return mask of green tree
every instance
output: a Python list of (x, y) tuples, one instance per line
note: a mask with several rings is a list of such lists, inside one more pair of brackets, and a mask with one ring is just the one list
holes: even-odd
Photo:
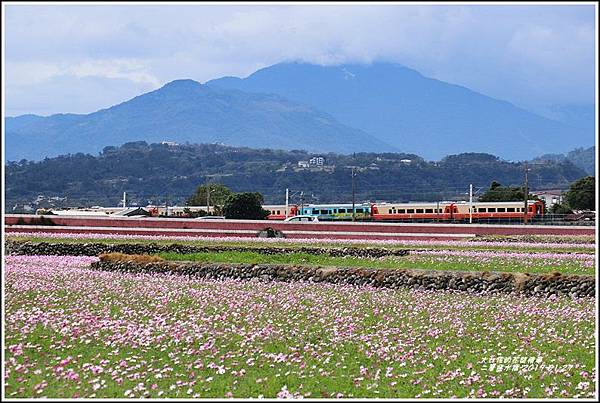
[(263, 209), (261, 205), (263, 201), (263, 196), (259, 193), (240, 193), (229, 196), (223, 208), (223, 213), (226, 218), (239, 219), (264, 219), (269, 215), (269, 211)]
[(567, 203), (555, 203), (550, 209), (550, 213), (555, 214), (572, 214), (572, 210)]
[(570, 187), (569, 191), (565, 193), (564, 199), (571, 208), (577, 210), (594, 210), (595, 206), (595, 176), (587, 176), (573, 183)]
[[(479, 201), (484, 202), (499, 202), (516, 201), (520, 201), (524, 200), (524, 189), (521, 187), (512, 187), (502, 186), (499, 182), (493, 181), (490, 187), (483, 195), (479, 197)], [(529, 194), (529, 199), (537, 199), (537, 197)]]
[[(479, 197), (479, 201), (484, 202), (499, 202), (520, 201), (524, 201), (524, 188), (520, 187), (513, 187), (503, 186), (498, 182), (492, 180), (490, 187), (483, 195)], [(528, 200), (537, 200), (543, 202), (545, 212), (547, 209), (546, 202), (535, 195), (528, 193)]]
[[(186, 202), (186, 205), (191, 206), (206, 206), (208, 201), (214, 208), (214, 213), (220, 216), (223, 212), (223, 207), (227, 199), (234, 194), (229, 188), (222, 184), (216, 183), (211, 183), (198, 186), (194, 194), (189, 197)], [(208, 194), (210, 191), (210, 197)]]

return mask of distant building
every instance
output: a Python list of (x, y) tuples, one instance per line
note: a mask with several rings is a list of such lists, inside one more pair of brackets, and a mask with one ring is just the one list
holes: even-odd
[(325, 162), (325, 161), (324, 157), (318, 156), (314, 157), (313, 157), (309, 160), (309, 164), (311, 165), (318, 166), (323, 166)]
[(531, 193), (537, 195), (540, 199), (545, 201), (547, 208), (549, 208), (555, 204), (559, 204), (562, 203), (562, 192), (559, 190), (550, 190), (552, 191), (533, 192)]
[(178, 143), (170, 141), (162, 141), (161, 143), (162, 145), (173, 146), (177, 146), (178, 144)]
[(298, 161), (298, 167), (303, 168), (309, 168), (310, 164), (309, 165), (309, 161)]
[(405, 164), (409, 164), (413, 161), (410, 159), (401, 159), (400, 162)]

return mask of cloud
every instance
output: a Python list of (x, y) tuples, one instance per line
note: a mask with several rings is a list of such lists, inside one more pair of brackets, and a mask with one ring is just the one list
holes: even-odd
[[(397, 62), (416, 69), (429, 76), (465, 86), (480, 92), (524, 105), (540, 103), (593, 102), (595, 83), (595, 7), (591, 5), (538, 5), (524, 6), (379, 4), (375, 5), (150, 5), (40, 6), (10, 5), (5, 7), (7, 89), (13, 88), (7, 102), (8, 111), (21, 95), (15, 89), (32, 77), (28, 91), (47, 91), (44, 86), (60, 75), (67, 86), (70, 78), (74, 84), (86, 77), (127, 82), (138, 89), (153, 88), (176, 78), (191, 78), (202, 82), (225, 75), (245, 76), (260, 68), (286, 60), (300, 60), (319, 64), (366, 63), (376, 60)], [(122, 101), (129, 92), (121, 91)], [(74, 93), (73, 105), (79, 105)]]
[(134, 60), (86, 60), (65, 70), (76, 77), (100, 77), (113, 79), (117, 78), (125, 79), (138, 84), (147, 84), (156, 87), (160, 85), (159, 79), (151, 73), (144, 63)]

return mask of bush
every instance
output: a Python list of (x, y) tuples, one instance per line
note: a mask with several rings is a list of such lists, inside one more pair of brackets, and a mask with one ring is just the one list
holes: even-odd
[(266, 238), (285, 238), (285, 236), (283, 232), (275, 229), (271, 227), (267, 227), (257, 233), (257, 237)]

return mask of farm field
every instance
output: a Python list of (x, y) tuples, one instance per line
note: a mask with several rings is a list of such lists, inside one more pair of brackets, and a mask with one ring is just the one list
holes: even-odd
[(397, 248), (453, 250), (479, 250), (529, 252), (537, 252), (544, 251), (554, 253), (572, 252), (595, 253), (595, 240), (593, 236), (538, 236), (534, 235), (524, 236), (497, 236), (475, 237), (459, 241), (414, 240), (398, 241), (374, 240), (341, 240), (270, 238), (256, 238), (214, 237), (210, 238), (183, 236), (177, 237), (133, 235), (97, 234), (47, 233), (7, 233), (5, 238), (10, 239), (36, 242), (87, 243), (143, 243), (170, 244), (174, 242), (196, 246), (212, 246), (219, 245), (242, 246), (254, 246), (258, 245), (294, 247), (311, 246), (384, 247), (393, 249)]
[(158, 255), (166, 260), (223, 263), (265, 264), (269, 263), (282, 264), (321, 266), (354, 267), (397, 269), (416, 269), (441, 270), (515, 272), (540, 273), (560, 272), (562, 274), (573, 274), (594, 275), (595, 271), (594, 256), (589, 254), (526, 253), (508, 252), (469, 251), (435, 250), (431, 251), (411, 251), (408, 256), (388, 256), (377, 258), (335, 257), (305, 253), (291, 253), (266, 255), (255, 252), (223, 252), (215, 253), (207, 252), (188, 254), (162, 253)]
[[(5, 393), (7, 397), (218, 398), (236, 397), (373, 398), (525, 397), (534, 398), (594, 397), (596, 387), (595, 348), (595, 297), (527, 297), (515, 294), (475, 294), (459, 291), (428, 291), (412, 289), (391, 289), (324, 283), (286, 282), (250, 280), (210, 280), (163, 274), (134, 274), (89, 270), (89, 264), (99, 259), (94, 256), (6, 256), (5, 261)], [(201, 246), (301, 246), (410, 248), (409, 256), (386, 256), (379, 258), (339, 257), (296, 252), (270, 255), (244, 251), (159, 255), (168, 260), (187, 260), (228, 263), (279, 263), (301, 265), (448, 270), (498, 271), (595, 275), (595, 244), (587, 237), (522, 237), (477, 239), (447, 242), (320, 243), (283, 239), (168, 239), (124, 237), (10, 236), (6, 239), (43, 242), (180, 243)]]
[(507, 296), (479, 296), (456, 292), (395, 291), (369, 288), (319, 284), (242, 281), (200, 281), (181, 276), (121, 274), (89, 271), (86, 267), (95, 257), (10, 256), (6, 258), (6, 396), (89, 397), (513, 397), (592, 397), (595, 389), (594, 346), (594, 299), (544, 299)]

